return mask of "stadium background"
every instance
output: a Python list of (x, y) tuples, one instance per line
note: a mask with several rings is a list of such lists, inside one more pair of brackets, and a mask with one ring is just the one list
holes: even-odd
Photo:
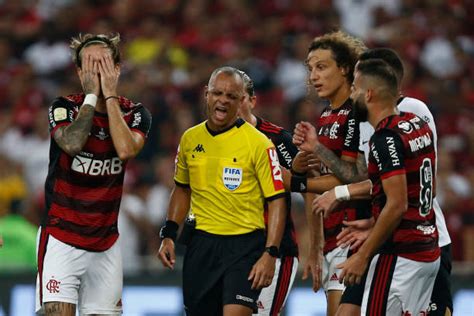
[[(0, 0), (0, 233), (4, 235), (5, 245), (0, 251), (0, 315), (29, 315), (34, 280), (36, 228), (43, 205), (43, 184), (47, 172), (49, 137), (47, 130), (47, 106), (55, 96), (81, 92), (68, 49), (69, 39), (80, 32), (104, 33), (119, 32), (122, 38), (121, 48), (123, 60), (120, 93), (147, 106), (154, 117), (148, 142), (139, 157), (130, 164), (119, 224), (122, 235), (126, 286), (180, 286), (179, 271), (163, 271), (155, 257), (158, 246), (157, 232), (164, 219), (169, 190), (172, 185), (173, 162), (177, 144), (183, 131), (203, 119), (203, 88), (213, 68), (227, 64), (242, 68), (254, 79), (258, 100), (256, 113), (290, 130), (301, 119), (314, 121), (324, 105), (306, 86), (307, 71), (303, 63), (311, 37), (339, 28), (362, 38), (369, 47), (388, 46), (398, 51), (405, 63), (406, 73), (403, 86), (405, 94), (426, 101), (436, 120), (439, 137), (439, 158), (437, 194), (443, 208), (453, 243), (453, 290), (457, 293), (458, 315), (474, 315), (474, 294), (464, 289), (474, 289), (474, 64), (474, 2), (470, 0), (318, 0), (261, 0), (245, 1), (223, 0), (119, 0), (115, 1), (59, 0)], [(324, 311), (322, 296), (308, 293), (308, 283), (298, 280), (290, 302), (294, 306), (317, 306)], [(178, 289), (154, 292), (157, 288), (126, 288), (143, 299), (137, 303), (168, 302), (180, 297)], [(293, 213), (300, 245), (305, 244), (307, 233), (301, 201), (296, 197)], [(146, 312), (126, 312), (125, 315), (180, 315), (171, 309), (159, 311), (150, 307)], [(321, 315), (316, 311), (306, 314), (293, 309), (287, 315)], [(300, 252), (303, 261), (306, 252), (303, 245)], [(168, 293), (174, 293), (173, 299), (167, 299)]]

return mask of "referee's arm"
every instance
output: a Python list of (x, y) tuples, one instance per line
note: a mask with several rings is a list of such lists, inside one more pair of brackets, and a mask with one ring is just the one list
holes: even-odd
[(187, 186), (176, 183), (170, 197), (169, 207), (168, 207), (166, 224), (162, 229), (160, 233), (160, 237), (162, 240), (158, 254), (158, 257), (164, 266), (173, 269), (176, 260), (175, 251), (175, 244), (174, 242), (176, 238), (178, 228), (184, 220), (188, 212), (190, 207), (191, 189)]
[[(270, 199), (267, 199), (268, 205), (268, 219), (267, 234), (266, 247), (274, 246), (279, 247), (283, 235), (286, 217), (286, 208), (284, 196), (282, 193)], [(268, 252), (264, 252), (258, 261), (256, 262), (251, 271), (248, 279), (252, 281), (252, 289), (258, 289), (269, 286), (272, 281), (275, 269), (275, 262), (276, 258), (271, 256)]]

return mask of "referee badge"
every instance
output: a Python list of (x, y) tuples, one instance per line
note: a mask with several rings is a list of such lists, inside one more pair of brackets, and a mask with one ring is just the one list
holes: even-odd
[(242, 181), (242, 168), (224, 167), (223, 170), (223, 175), (222, 179), (225, 186), (228, 190), (233, 191), (237, 189), (240, 185)]

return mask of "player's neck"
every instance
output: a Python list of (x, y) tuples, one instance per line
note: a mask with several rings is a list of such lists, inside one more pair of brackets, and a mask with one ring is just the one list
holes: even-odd
[(371, 125), (375, 128), (376, 128), (379, 123), (384, 119), (387, 117), (394, 115), (398, 115), (400, 113), (399, 112), (396, 106), (389, 104), (388, 105), (380, 106), (378, 111), (370, 111), (368, 116), (368, 120)]
[(247, 113), (249, 114), (241, 114), (241, 118), (255, 127), (256, 127), (257, 123), (257, 119), (256, 116), (251, 113)]
[(349, 86), (345, 84), (335, 91), (334, 95), (331, 96), (327, 98), (330, 103), (331, 110), (332, 109), (336, 109), (342, 106), (347, 100), (350, 96), (351, 92), (350, 90), (350, 86)]

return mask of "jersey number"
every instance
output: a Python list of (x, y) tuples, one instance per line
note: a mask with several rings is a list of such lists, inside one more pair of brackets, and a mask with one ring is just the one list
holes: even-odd
[(420, 169), (420, 206), (419, 211), (420, 215), (424, 217), (429, 214), (433, 204), (433, 177), (431, 159), (425, 158)]

